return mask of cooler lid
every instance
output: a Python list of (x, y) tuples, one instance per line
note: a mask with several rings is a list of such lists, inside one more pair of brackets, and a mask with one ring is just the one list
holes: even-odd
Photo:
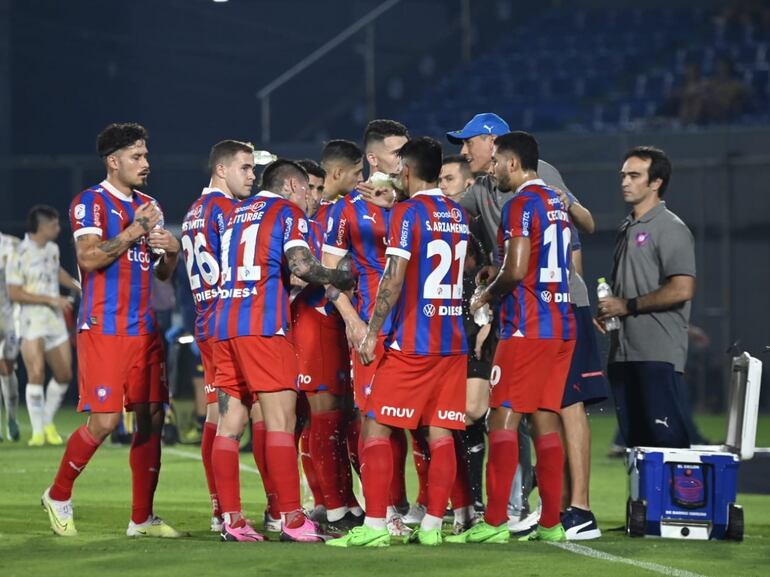
[(728, 419), (725, 446), (728, 450), (737, 454), (744, 460), (752, 459), (755, 451), (756, 435), (762, 368), (762, 362), (745, 352), (732, 359), (730, 386), (730, 396), (728, 408)]

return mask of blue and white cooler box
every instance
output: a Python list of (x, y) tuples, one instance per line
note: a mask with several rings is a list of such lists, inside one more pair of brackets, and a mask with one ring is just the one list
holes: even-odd
[(762, 363), (745, 352), (732, 360), (728, 425), (725, 445), (717, 446), (694, 445), (689, 449), (638, 447), (628, 450), (626, 459), (629, 476), (629, 494), (626, 522), (627, 533), (633, 537), (648, 536), (697, 540), (720, 539), (743, 540), (743, 509), (736, 503), (738, 470), (741, 460), (749, 460), (754, 456)]

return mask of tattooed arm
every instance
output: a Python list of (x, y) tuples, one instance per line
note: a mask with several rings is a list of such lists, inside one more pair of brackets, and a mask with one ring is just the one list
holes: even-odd
[(342, 259), (335, 269), (326, 268), (315, 258), (306, 246), (293, 246), (286, 251), (289, 267), (292, 274), (309, 283), (319, 285), (331, 284), (342, 290), (348, 290), (353, 287), (354, 283), (351, 264), (349, 259)]
[(374, 359), (374, 352), (377, 336), (384, 323), (400, 296), (406, 272), (408, 259), (389, 254), (378, 289), (373, 312), (371, 317), (366, 335), (364, 339), (357, 348), (362, 362), (366, 365), (370, 364)]
[(147, 234), (160, 220), (160, 211), (150, 203), (146, 203), (136, 210), (134, 221), (118, 235), (110, 239), (103, 240), (96, 235), (87, 234), (80, 236), (76, 239), (76, 251), (78, 264), (84, 270), (89, 272), (107, 267), (125, 252), (137, 240)]
[(471, 299), (470, 310), (472, 314), (484, 305), (490, 303), (495, 299), (512, 291), (525, 277), (528, 271), (531, 245), (530, 239), (526, 237), (516, 237), (505, 242), (505, 253), (502, 266), (493, 282), (481, 293)]

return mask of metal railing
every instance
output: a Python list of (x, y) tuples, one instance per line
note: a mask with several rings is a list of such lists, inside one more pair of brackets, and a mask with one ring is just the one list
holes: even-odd
[(367, 28), (364, 56), (366, 65), (365, 83), (370, 116), (374, 115), (373, 105), (375, 88), (374, 65), (374, 32), (372, 25), (376, 19), (401, 2), (401, 0), (387, 0), (358, 20), (281, 74), (257, 92), (257, 96), (261, 102), (261, 135), (263, 143), (269, 143), (271, 139), (271, 116), (270, 97), (272, 93), (302, 72), (362, 29)]

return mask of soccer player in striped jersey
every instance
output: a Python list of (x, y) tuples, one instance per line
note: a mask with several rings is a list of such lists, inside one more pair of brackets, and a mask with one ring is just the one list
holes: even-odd
[(522, 540), (564, 541), (566, 537), (559, 518), (565, 455), (559, 433), (561, 400), (575, 344), (576, 328), (568, 282), (571, 259), (571, 231), (569, 215), (557, 192), (546, 185), (537, 175), (539, 154), (537, 141), (527, 132), (513, 132), (496, 137), (492, 164), (500, 191), (516, 193), (503, 207), (498, 239), (501, 267), (493, 282), (470, 303), (472, 312), (496, 298), (501, 298), (500, 341), (495, 354), (490, 381), (493, 388), (490, 400), (487, 505), (485, 520), (459, 536), (447, 538), (452, 542), (503, 543), (509, 540), (506, 507), (518, 459), (517, 429), (523, 414), (532, 414), (537, 463), (536, 467), (542, 510), (538, 527)]
[[(441, 193), (437, 185), (441, 164), (441, 146), (436, 140), (424, 137), (409, 141), (398, 151), (403, 165), (399, 180), (410, 198), (394, 207), (389, 229), (386, 266), (378, 288), (375, 303), (364, 339), (357, 344), (362, 364), (371, 364), (379, 354), (383, 357), (373, 382), (371, 395), (367, 402), (362, 456), (365, 473), (363, 477), (367, 509), (365, 522), (340, 539), (329, 541), (328, 545), (344, 547), (389, 545), (391, 537), (385, 524), (393, 459), (389, 437), (393, 429), (414, 429), (427, 426), (431, 455), (427, 510), (418, 529), (406, 539), (426, 545), (437, 545), (442, 542), (441, 525), (456, 472), (455, 450), (452, 431), (465, 428), (465, 372), (467, 348), (462, 318), (462, 273), (469, 232), (464, 210)], [(391, 324), (386, 336), (384, 353), (377, 352), (377, 342), (382, 328), (389, 319)]]
[(294, 161), (279, 159), (266, 167), (262, 177), (262, 192), (239, 203), (229, 214), (221, 242), (219, 294), (213, 321), (215, 377), (220, 415), (217, 434), (213, 448), (213, 461), (218, 494), (224, 519), (221, 538), (225, 541), (260, 541), (265, 539), (247, 524), (241, 513), (238, 445), (251, 405), (257, 401), (261, 406), (266, 428), (266, 461), (271, 481), (275, 486), (282, 519), (280, 539), (305, 542), (321, 540), (318, 528), (300, 508), (299, 478), (295, 440), (297, 389), (297, 358), (287, 335), (290, 328), (289, 279), (292, 274), (308, 283), (333, 285), (343, 291), (354, 285), (349, 262), (343, 261), (337, 269), (324, 268), (313, 256), (307, 244), (308, 224), (304, 213), (288, 199), (291, 195), (307, 191), (308, 180), (306, 171)]
[[(201, 443), (201, 455), (212, 505), (211, 530), (221, 532), (222, 523), (211, 456), (219, 416), (216, 391), (213, 385), (214, 373), (211, 338), (213, 310), (216, 303), (220, 273), (219, 263), (221, 239), (225, 225), (225, 217), (239, 200), (249, 197), (255, 180), (253, 155), (254, 149), (252, 144), (233, 140), (224, 140), (214, 145), (209, 154), (210, 184), (192, 204), (183, 219), (181, 241), (186, 270), (192, 293), (196, 313), (195, 336), (203, 367), (207, 408)], [(264, 459), (256, 458), (264, 452), (264, 430), (261, 415), (252, 415), (254, 422), (253, 446), (256, 460), (268, 495), (269, 481), (264, 466)]]
[[(328, 531), (343, 532), (363, 522), (363, 512), (353, 495), (350, 465), (345, 439), (345, 400), (350, 390), (350, 361), (344, 324), (333, 304), (326, 299), (324, 287), (307, 286), (298, 293), (292, 303), (292, 340), (298, 358), (300, 392), (306, 397), (310, 411), (310, 422), (304, 428), (301, 441), (305, 446), (302, 452), (302, 462), (309, 482), (315, 478), (317, 487), (311, 484), (314, 494), (319, 494), (324, 507)], [(320, 260), (325, 236), (323, 224), (311, 219), (308, 223), (308, 243), (314, 256)], [(307, 169), (311, 186), (323, 187), (323, 179), (319, 182), (317, 173), (324, 170), (313, 161), (299, 161), (300, 165)], [(314, 193), (309, 188), (307, 198), (303, 195), (293, 195), (289, 199), (309, 214), (308, 206)], [(321, 516), (320, 510), (315, 512), (316, 517)]]
[(326, 232), (331, 214), (331, 209), (340, 200), (350, 193), (362, 181), (363, 169), (363, 155), (359, 147), (351, 141), (340, 139), (336, 139), (326, 143), (322, 151), (320, 164), (325, 172), (324, 187), (323, 194), (314, 218), (317, 222), (322, 223)]
[(134, 412), (137, 426), (129, 456), (132, 475), (132, 511), (127, 533), (129, 537), (178, 537), (183, 536), (153, 513), (153, 500), (160, 468), (161, 432), (164, 419), (164, 404), (169, 401), (163, 345), (151, 306), (151, 274), (165, 281), (174, 272), (180, 247), (179, 241), (162, 227), (163, 215), (155, 199), (135, 188), (146, 186), (149, 170), (146, 129), (137, 124), (111, 124), (97, 137), (97, 150), (107, 169), (107, 179), (75, 196), (69, 208), (82, 286), (82, 299), (78, 319), (77, 347), (80, 389), (79, 411), (90, 411), (88, 421), (71, 435), (53, 484), (44, 492), (42, 499), (54, 532), (64, 536), (76, 535), (70, 498), (74, 482), (101, 444), (119, 424), (124, 407)]

